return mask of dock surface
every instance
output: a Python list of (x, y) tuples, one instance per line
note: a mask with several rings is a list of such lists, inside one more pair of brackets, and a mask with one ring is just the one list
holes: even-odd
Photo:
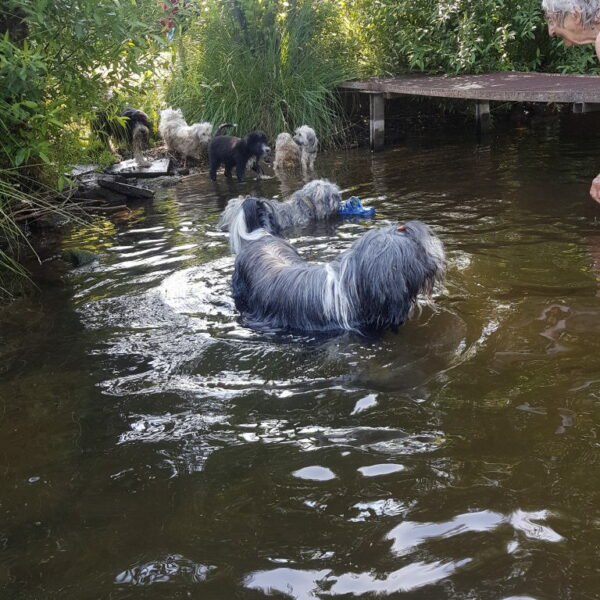
[(348, 81), (341, 84), (340, 89), (396, 95), (412, 95), (463, 99), (469, 100), (561, 103), (600, 103), (600, 76), (590, 75), (572, 75), (518, 72), (498, 72), (491, 73), (452, 77), (448, 76), (409, 75), (390, 78), (375, 78), (364, 80)]

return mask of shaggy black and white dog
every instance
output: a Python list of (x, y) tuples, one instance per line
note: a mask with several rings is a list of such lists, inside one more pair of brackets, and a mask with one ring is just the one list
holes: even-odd
[(134, 157), (138, 166), (143, 167), (149, 167), (151, 162), (144, 158), (143, 151), (148, 148), (151, 129), (150, 119), (146, 113), (138, 109), (128, 107), (117, 112), (112, 118), (107, 111), (99, 111), (92, 125), (92, 130), (102, 142), (105, 147), (118, 156), (118, 152), (112, 142), (114, 141), (118, 146), (124, 146), (132, 149)]
[(307, 263), (289, 242), (281, 238), (269, 204), (259, 199), (249, 197), (244, 200), (242, 210), (230, 231), (230, 236), (239, 236), (232, 286), (236, 308), (242, 313), (245, 324), (258, 329), (304, 332), (328, 332), (348, 330), (366, 333), (390, 329), (395, 331), (409, 316), (421, 293), (430, 299), (435, 284), (442, 279), (445, 271), (445, 257), (442, 244), (424, 223), (413, 221), (405, 224), (372, 229), (330, 263)]
[(209, 145), (209, 176), (215, 182), (218, 168), (223, 165), (225, 169), (225, 176), (230, 177), (234, 167), (238, 181), (243, 182), (246, 168), (250, 161), (251, 169), (260, 175), (262, 170), (259, 164), (260, 159), (269, 154), (270, 150), (266, 134), (261, 131), (252, 131), (242, 138), (231, 136), (219, 136), (212, 139)]
[[(281, 230), (297, 226), (304, 226), (311, 222), (325, 219), (338, 214), (342, 202), (340, 190), (338, 186), (326, 180), (313, 180), (297, 191), (289, 199), (282, 201), (264, 199), (263, 202), (272, 215), (272, 219), (277, 229)], [(242, 211), (244, 197), (237, 197), (229, 201), (219, 221), (218, 228), (223, 231), (228, 231), (234, 222), (240, 223), (238, 216)], [(237, 246), (232, 245), (239, 236), (239, 231), (238, 235), (230, 236), (230, 242), (233, 252), (237, 252)]]

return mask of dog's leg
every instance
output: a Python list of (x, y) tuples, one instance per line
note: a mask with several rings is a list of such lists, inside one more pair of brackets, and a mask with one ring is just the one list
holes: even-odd
[(252, 165), (250, 170), (254, 171), (257, 175), (258, 180), (262, 178), (262, 175), (264, 175), (264, 171), (261, 166), (259, 162), (259, 161), (258, 157)]
[(301, 158), (302, 171), (304, 176), (306, 176), (308, 172), (309, 168), (308, 164), (309, 158), (308, 154), (303, 148)]
[(244, 161), (239, 161), (237, 165), (236, 166), (236, 173), (239, 184), (240, 183), (244, 181), (244, 178), (246, 165)]
[(212, 181), (216, 181), (217, 175), (217, 170), (220, 165), (220, 162), (213, 160), (215, 159), (209, 158), (209, 176)]

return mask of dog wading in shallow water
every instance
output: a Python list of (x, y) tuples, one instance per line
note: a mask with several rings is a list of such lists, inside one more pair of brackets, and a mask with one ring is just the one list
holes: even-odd
[[(305, 185), (302, 189), (296, 192), (288, 199), (284, 201), (270, 200), (264, 199), (265, 209), (271, 211), (271, 217), (276, 227), (280, 230), (296, 226), (303, 226), (311, 222), (325, 219), (338, 214), (341, 204), (341, 193), (338, 186), (326, 180), (314, 180)], [(243, 209), (244, 197), (238, 197), (229, 201), (219, 221), (218, 228), (223, 231), (231, 231), (232, 223), (244, 223), (237, 218)], [(242, 233), (230, 236), (230, 240), (232, 244)], [(232, 246), (234, 254), (237, 250)]]
[(244, 200), (242, 208), (231, 227), (232, 245), (238, 247), (232, 284), (235, 304), (247, 325), (258, 329), (303, 332), (328, 332), (350, 330), (365, 333), (390, 329), (395, 331), (409, 316), (421, 294), (430, 298), (436, 283), (442, 281), (445, 270), (445, 256), (442, 244), (426, 225), (415, 220), (402, 226), (389, 226), (371, 230), (329, 264), (306, 262), (289, 242), (282, 238), (269, 205), (262, 200), (249, 197)]
[(275, 158), (273, 166), (276, 173), (280, 176), (296, 176), (300, 174), (301, 168), (301, 158), (302, 154), (300, 146), (296, 144), (290, 134), (283, 132), (278, 135), (276, 139), (275, 150)]
[(314, 165), (318, 150), (318, 140), (314, 131), (311, 127), (304, 125), (295, 129), (295, 134), (293, 138), (294, 142), (301, 148), (301, 164), (304, 175), (314, 170)]
[(128, 107), (117, 112), (115, 118), (110, 118), (106, 111), (98, 112), (92, 126), (92, 130), (105, 146), (118, 156), (117, 152), (112, 142), (114, 140), (117, 145), (122, 145), (131, 148), (136, 162), (139, 167), (149, 167), (152, 163), (143, 157), (143, 151), (148, 148), (151, 129), (150, 119), (146, 113), (138, 109)]
[(215, 136), (209, 144), (209, 176), (215, 182), (218, 168), (223, 164), (225, 171), (225, 176), (230, 177), (234, 167), (238, 181), (243, 182), (247, 165), (251, 161), (251, 169), (260, 175), (262, 170), (259, 164), (260, 159), (269, 154), (270, 150), (266, 134), (261, 131), (252, 131), (242, 138), (231, 136)]

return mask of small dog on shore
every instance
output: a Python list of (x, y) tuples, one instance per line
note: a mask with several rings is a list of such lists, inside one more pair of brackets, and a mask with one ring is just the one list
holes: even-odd
[(108, 149), (120, 159), (121, 158), (113, 142), (120, 146), (131, 148), (137, 165), (143, 168), (150, 166), (151, 162), (144, 157), (143, 153), (149, 146), (149, 140), (151, 132), (151, 124), (148, 116), (143, 110), (128, 107), (117, 112), (114, 117), (110, 117), (108, 111), (104, 110), (98, 112), (92, 124), (92, 130), (102, 143)]
[(305, 175), (314, 170), (314, 164), (317, 156), (319, 144), (314, 129), (306, 125), (304, 125), (295, 129), (295, 134), (293, 137), (294, 142), (301, 148), (301, 163), (304, 176)]
[[(338, 214), (342, 202), (340, 190), (338, 186), (326, 180), (313, 180), (294, 193), (289, 199), (282, 201), (263, 199), (264, 209), (270, 213), (273, 225), (277, 230), (281, 230), (297, 226), (303, 226), (311, 222), (325, 219)], [(222, 231), (232, 231), (234, 223), (240, 224), (240, 218), (243, 222), (242, 208), (245, 198), (239, 197), (229, 201), (219, 221), (218, 228)], [(231, 248), (234, 253), (238, 252), (239, 246), (233, 242), (242, 234), (230, 235)]]
[(260, 176), (262, 172), (259, 161), (271, 152), (266, 134), (261, 131), (252, 131), (242, 138), (231, 136), (214, 136), (209, 145), (209, 177), (215, 182), (218, 168), (223, 164), (226, 177), (231, 177), (233, 168), (235, 168), (238, 182), (243, 182), (247, 165)]
[(283, 132), (277, 136), (275, 146), (275, 157), (273, 167), (278, 176), (299, 176), (301, 169), (301, 157), (302, 153), (299, 145), (295, 143), (292, 137), (289, 133)]
[(262, 200), (248, 196), (244, 201), (237, 219), (230, 231), (233, 246), (238, 247), (232, 283), (233, 298), (245, 324), (254, 328), (271, 331), (316, 332), (354, 331), (364, 333), (398, 329), (410, 315), (421, 294), (430, 299), (435, 285), (442, 280), (445, 270), (445, 256), (442, 243), (425, 224), (417, 221), (373, 229), (354, 242), (351, 247), (329, 263), (313, 263), (305, 261), (291, 244), (281, 237), (270, 205)]
[(170, 107), (161, 111), (160, 115), (159, 132), (165, 142), (167, 149), (171, 152), (180, 154), (184, 159), (184, 163), (187, 163), (188, 157), (198, 160), (207, 148), (212, 136), (212, 124), (208, 122), (196, 123), (188, 125), (183, 116), (181, 109), (174, 109)]

